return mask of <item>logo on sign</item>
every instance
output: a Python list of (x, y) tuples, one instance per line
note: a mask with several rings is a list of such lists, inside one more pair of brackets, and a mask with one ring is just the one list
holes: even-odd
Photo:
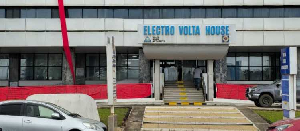
[(229, 41), (229, 36), (225, 35), (223, 35), (222, 38), (222, 42), (224, 43), (228, 43)]

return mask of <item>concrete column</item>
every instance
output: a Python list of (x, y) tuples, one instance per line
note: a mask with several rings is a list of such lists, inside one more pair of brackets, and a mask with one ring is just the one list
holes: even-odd
[(150, 79), (151, 75), (150, 70), (150, 60), (147, 59), (144, 54), (143, 49), (139, 49), (139, 83), (150, 83)]
[[(70, 70), (69, 65), (66, 58), (65, 53), (63, 53), (63, 59), (62, 74), (62, 81), (63, 85), (73, 85), (73, 78)], [(75, 50), (74, 52), (75, 49), (74, 48), (70, 48), (71, 56), (72, 56), (73, 66), (75, 70), (75, 52), (74, 54)]]
[(299, 80), (300, 78), (300, 49), (298, 46), (297, 51), (297, 72), (296, 79)]
[(19, 76), (20, 72), (19, 67), (20, 69), (19, 65), (20, 67), (20, 54), (9, 54), (9, 86), (12, 87), (17, 87), (19, 84)]
[(85, 65), (86, 59), (85, 54), (76, 54), (75, 58), (76, 64), (75, 63), (76, 67), (76, 70), (75, 68), (76, 74), (76, 84), (79, 85), (84, 85), (85, 83)]
[(208, 88), (207, 95), (208, 101), (212, 101), (214, 97), (214, 75), (213, 64), (214, 60), (208, 60), (207, 63), (208, 61), (207, 65), (207, 69), (208, 81), (208, 86), (207, 84)]
[(154, 70), (155, 70), (154, 73), (154, 92), (155, 100), (160, 100), (160, 60), (155, 60), (154, 63), (155, 61)]
[(217, 83), (227, 83), (227, 68), (226, 55), (223, 59), (217, 60), (215, 62), (214, 74), (216, 82)]

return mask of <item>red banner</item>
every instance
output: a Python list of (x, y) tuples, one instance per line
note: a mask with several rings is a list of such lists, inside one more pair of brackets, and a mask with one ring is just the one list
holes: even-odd
[(244, 85), (228, 84), (223, 84), (217, 83), (216, 86), (217, 89), (216, 96), (218, 98), (232, 99), (247, 100), (246, 95), (245, 97), (246, 89), (252, 86), (254, 85)]
[[(8, 87), (0, 88), (0, 101), (9, 100), (24, 100), (29, 96), (35, 94), (86, 94), (90, 96), (94, 99), (96, 100), (107, 99), (107, 86), (105, 85), (68, 85), (66, 86), (43, 86), (21, 87)], [(151, 96), (151, 84), (117, 84), (117, 98), (120, 99), (145, 98)]]
[(61, 25), (62, 36), (63, 42), (63, 47), (67, 61), (68, 61), (69, 68), (71, 72), (73, 79), (73, 84), (75, 84), (75, 78), (74, 69), (73, 65), (72, 58), (69, 46), (68, 36), (67, 32), (67, 28), (65, 16), (65, 12), (63, 0), (58, 0), (59, 9), (59, 13)]

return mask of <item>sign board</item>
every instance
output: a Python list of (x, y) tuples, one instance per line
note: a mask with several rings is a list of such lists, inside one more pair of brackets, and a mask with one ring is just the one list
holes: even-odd
[(163, 24), (165, 25), (139, 25), (138, 31), (139, 35), (139, 43), (153, 43), (160, 44), (158, 43), (165, 44), (226, 44), (235, 43), (236, 41), (236, 29), (235, 25), (169, 25)]
[(115, 104), (117, 98), (116, 93), (116, 49), (114, 43), (114, 37), (110, 38), (109, 37), (107, 43), (106, 47), (107, 65), (107, 81), (108, 101), (108, 105), (114, 105), (114, 102)]
[(297, 64), (297, 48), (295, 47), (288, 47), (281, 50), (281, 64), (282, 84), (282, 106), (284, 118), (293, 118), (295, 117), (296, 103), (296, 84)]

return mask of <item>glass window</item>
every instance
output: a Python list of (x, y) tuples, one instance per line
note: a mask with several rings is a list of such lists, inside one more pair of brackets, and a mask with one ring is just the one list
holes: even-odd
[(236, 18), (237, 16), (237, 10), (234, 8), (225, 8), (223, 9), (222, 10), (222, 18)]
[(22, 104), (8, 104), (6, 105), (1, 105), (0, 108), (0, 115), (5, 115), (16, 116), (20, 116), (21, 114)]
[(47, 67), (35, 67), (34, 70), (34, 79), (37, 80), (47, 80)]
[(21, 66), (33, 66), (33, 54), (21, 54)]
[(175, 9), (167, 8), (169, 9), (161, 9), (160, 11), (161, 15), (160, 15), (162, 19), (170, 19), (175, 18)]
[(228, 67), (227, 70), (227, 80), (231, 81), (229, 80), (233, 81), (231, 80), (236, 80), (235, 75), (235, 67)]
[(0, 18), (5, 18), (5, 9), (1, 9), (0, 7)]
[(235, 66), (236, 61), (235, 58), (235, 53), (228, 53), (227, 56), (227, 60), (226, 58), (227, 64), (227, 66)]
[(97, 10), (98, 9), (83, 9), (83, 18), (97, 18), (98, 17)]
[(262, 66), (262, 58), (261, 53), (250, 53), (250, 66)]
[(248, 80), (249, 72), (249, 71), (248, 67), (236, 67), (236, 80)]
[(116, 76), (117, 74), (117, 80), (120, 81), (127, 79), (127, 67), (117, 67), (117, 71)]
[(198, 62), (197, 60), (198, 66), (202, 66), (206, 67), (206, 61), (204, 60), (198, 60)]
[(117, 66), (127, 66), (127, 54), (117, 54)]
[(59, 10), (57, 9), (52, 9), (51, 12), (51, 18), (60, 18), (59, 15)]
[(1, 67), (0, 65), (0, 80), (8, 80), (9, 76), (9, 67)]
[(99, 66), (99, 54), (87, 54), (86, 59), (86, 65), (89, 66)]
[(82, 18), (82, 8), (71, 8), (67, 9), (67, 10), (66, 14), (67, 12), (67, 18)]
[(30, 8), (29, 7), (26, 11), (26, 18), (34, 18), (38, 17), (36, 16), (37, 14), (36, 13), (36, 9)]
[(139, 75), (139, 67), (129, 67), (128, 70), (128, 79), (138, 79)]
[(129, 9), (129, 18), (132, 19), (143, 19), (143, 9)]
[(221, 18), (221, 13), (222, 15), (220, 7), (219, 9), (215, 8), (207, 8), (206, 11), (206, 18)]
[(160, 17), (159, 9), (144, 9), (144, 19), (159, 19)]
[(105, 67), (100, 67), (100, 80), (103, 81), (107, 80), (107, 68)]
[(98, 18), (113, 18), (114, 14), (113, 11), (114, 13), (113, 9), (98, 9)]
[(284, 8), (270, 8), (270, 18), (280, 18), (284, 17)]
[(9, 55), (7, 54), (0, 54), (0, 66), (9, 66)]
[(33, 67), (21, 67), (20, 70), (20, 79), (23, 80), (33, 80)]
[(276, 78), (275, 73), (275, 68), (273, 67), (263, 67), (263, 80), (267, 80), (272, 81), (270, 80), (275, 80), (275, 76)]
[(49, 54), (49, 66), (62, 66), (62, 54)]
[(128, 66), (139, 66), (139, 55), (135, 54), (129, 54), (128, 57)]
[(37, 9), (36, 11), (37, 13), (36, 14), (37, 18), (51, 18), (51, 9), (41, 8), (43, 9)]
[(237, 53), (236, 56), (236, 66), (248, 66), (248, 53)]
[(262, 79), (262, 67), (250, 67), (250, 80), (253, 81), (261, 81)]
[(9, 8), (7, 9), (6, 10), (6, 18), (20, 18), (21, 13), (20, 15), (20, 9), (18, 8)]
[(55, 112), (53, 110), (43, 106), (38, 106), (39, 112), (40, 117), (45, 118), (51, 118), (51, 115)]
[(48, 71), (49, 75), (48, 73), (49, 79), (50, 80), (61, 80), (62, 78), (62, 67), (48, 67)]
[(185, 9), (175, 9), (175, 18), (191, 18), (191, 9), (187, 8)]
[(99, 80), (99, 76), (100, 72), (99, 71), (99, 67), (87, 67), (86, 70), (86, 76), (87, 78), (85, 79), (90, 80)]
[(275, 54), (273, 53), (263, 53), (263, 66), (275, 66)]
[(254, 17), (257, 18), (269, 18), (270, 12), (269, 8), (254, 8)]
[(300, 17), (300, 8), (285, 8), (285, 17)]
[(127, 19), (128, 17), (128, 9), (114, 9), (114, 18), (120, 18)]
[(8, 80), (9, 76), (9, 55), (7, 54), (0, 54), (0, 80)]
[(206, 13), (204, 7), (203, 9), (199, 8), (192, 8), (191, 11), (191, 18), (205, 18)]
[(252, 9), (250, 8), (239, 8), (237, 12), (238, 16), (238, 18), (253, 18), (254, 15), (253, 14), (254, 12), (252, 7)]
[(106, 54), (100, 54), (100, 66), (107, 66)]
[(47, 54), (35, 54), (34, 58), (35, 56), (35, 62), (34, 66), (47, 66), (48, 59), (47, 55), (48, 56)]

